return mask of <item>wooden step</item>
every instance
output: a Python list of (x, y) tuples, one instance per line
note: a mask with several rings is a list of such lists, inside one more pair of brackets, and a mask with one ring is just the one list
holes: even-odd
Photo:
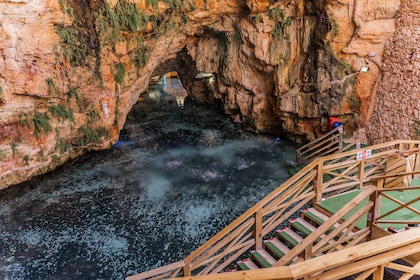
[(293, 247), (297, 246), (297, 245), (304, 239), (300, 236), (290, 228), (288, 227), (284, 228), (282, 228), (276, 231), (277, 237), (282, 241), (284, 241), (288, 243)]
[[(326, 221), (330, 218), (329, 217), (314, 208), (308, 208), (303, 210), (302, 211), (302, 216), (304, 220), (316, 225), (317, 227), (321, 225)], [(337, 223), (333, 225), (330, 230), (332, 231), (341, 225), (338, 223)]]
[(268, 268), (272, 266), (276, 261), (266, 250), (262, 249), (261, 250), (255, 251), (251, 251), (251, 259), (261, 267), (264, 268)]
[(264, 240), (264, 248), (272, 254), (278, 258), (280, 258), (282, 257), (290, 251), (290, 250), (287, 246), (282, 243), (276, 238), (271, 238), (267, 240)]
[(307, 208), (303, 210), (302, 211), (302, 218), (311, 223), (315, 224), (315, 226), (319, 226), (329, 219), (329, 217), (314, 208), (310, 207), (312, 208)]
[(312, 232), (316, 230), (316, 227), (311, 224), (303, 219), (304, 218), (294, 218), (289, 221), (290, 223), (290, 227), (295, 230), (300, 232), (306, 236), (310, 235)]
[(251, 259), (247, 258), (248, 259), (244, 259), (237, 262), (237, 270), (249, 270), (258, 269), (258, 267)]

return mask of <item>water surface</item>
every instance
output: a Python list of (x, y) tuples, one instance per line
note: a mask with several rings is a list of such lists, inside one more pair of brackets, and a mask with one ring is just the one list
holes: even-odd
[(162, 92), (158, 88), (145, 95), (131, 111), (119, 142), (110, 150), (89, 154), (54, 171), (25, 183), (0, 192), (0, 279), (122, 279), (127, 276), (182, 259), (288, 178), (288, 163), (294, 159), (294, 145), (272, 135), (257, 135), (245, 130), (212, 108), (198, 105), (183, 99), (185, 95), (177, 90)]

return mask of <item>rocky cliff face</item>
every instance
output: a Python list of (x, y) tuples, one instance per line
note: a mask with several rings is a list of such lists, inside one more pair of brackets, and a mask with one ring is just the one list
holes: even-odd
[[(315, 1), (293, 0), (190, 0), (186, 1), (172, 0), (2, 0), (0, 6), (0, 188), (17, 183), (44, 172), (88, 150), (108, 148), (116, 141), (128, 113), (142, 92), (146, 91), (152, 77), (176, 70), (190, 96), (199, 102), (208, 103), (219, 106), (236, 121), (257, 132), (284, 134), (295, 141), (307, 141), (327, 131), (328, 116), (337, 116), (344, 121), (347, 135), (365, 136), (364, 129), (368, 126), (370, 139), (378, 141), (397, 137), (394, 125), (400, 118), (394, 117), (385, 136), (375, 137), (379, 125), (388, 124), (380, 110), (381, 104), (391, 104), (399, 97), (391, 92), (385, 93), (390, 87), (398, 91), (398, 78), (392, 80), (394, 68), (399, 74), (403, 65), (410, 67), (403, 76), (405, 89), (402, 95), (417, 101), (416, 113), (410, 114), (407, 124), (415, 125), (418, 118), (418, 87), (411, 91), (409, 84), (415, 85), (418, 74), (418, 5), (415, 0), (403, 1), (403, 12), (399, 13), (400, 0), (327, 0)], [(407, 40), (410, 35), (411, 45), (397, 57), (392, 56)], [(412, 137), (419, 132), (413, 128), (402, 136)], [(369, 72), (359, 73), (361, 67), (369, 67)], [(399, 21), (396, 32), (395, 19), (398, 14)], [(390, 105), (386, 113), (394, 116)]]

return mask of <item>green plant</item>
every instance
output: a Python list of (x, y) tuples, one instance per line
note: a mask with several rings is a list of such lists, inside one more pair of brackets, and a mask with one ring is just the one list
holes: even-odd
[(58, 150), (59, 148), (60, 154), (63, 154), (69, 151), (71, 151), (71, 145), (62, 138), (60, 138), (58, 143), (57, 144), (57, 145)]
[(91, 124), (101, 119), (99, 114), (97, 110), (92, 110), (91, 112), (87, 113), (88, 120), (88, 124)]
[(151, 6), (155, 9), (159, 8), (158, 7), (158, 0), (146, 0), (146, 4), (149, 6)]
[(52, 162), (53, 164), (58, 165), (60, 163), (60, 159), (56, 154), (52, 154), (51, 157)]
[(23, 157), (24, 165), (27, 166), (29, 165), (29, 159), (30, 159), (28, 155), (26, 155)]
[(47, 77), (46, 82), (50, 91), (52, 91), (56, 94), (59, 94), (59, 91), (57, 86), (55, 82), (52, 78), (48, 78)]
[(43, 162), (47, 161), (46, 160), (45, 156), (44, 151), (42, 148), (38, 153), (37, 156), (37, 160)]
[(106, 0), (104, 6), (94, 13), (95, 20), (100, 34), (101, 39), (103, 44), (110, 42), (115, 52), (115, 45), (123, 38), (119, 35), (122, 31), (126, 31), (135, 34), (144, 30), (147, 26), (147, 22), (149, 18), (147, 15), (141, 14), (134, 3), (129, 3), (123, 0), (117, 2), (114, 9)]
[(50, 118), (48, 114), (46, 113), (35, 112), (33, 120), (34, 125), (35, 129), (34, 134), (37, 138), (41, 132), (43, 132), (47, 133), (51, 131)]
[(276, 39), (280, 34), (284, 34), (285, 28), (285, 27), (290, 26), (291, 26), (293, 20), (291, 16), (286, 17), (283, 11), (277, 6), (271, 10), (269, 14), (271, 18), (275, 21), (275, 25), (271, 32), (271, 33)]
[(104, 137), (108, 137), (108, 132), (105, 127), (100, 127), (96, 129), (95, 129), (86, 125), (82, 125), (78, 130), (78, 131), (82, 136), (78, 139), (77, 144), (78, 147), (81, 147), (86, 146), (91, 143), (101, 143), (101, 141)]
[(31, 121), (29, 117), (29, 114), (25, 113), (20, 113), (19, 116), (19, 124), (24, 127), (27, 128), (29, 128)]
[(143, 67), (147, 62), (149, 59), (151, 50), (144, 45), (143, 42), (139, 41), (138, 43), (138, 47), (132, 52), (131, 57), (131, 58), (135, 65), (137, 69), (139, 69)]
[(112, 74), (113, 72), (115, 82), (119, 84), (123, 84), (126, 73), (125, 67), (123, 63), (122, 64), (121, 62), (114, 65), (115, 69), (116, 70), (112, 70)]
[(48, 109), (51, 114), (52, 115), (58, 118), (72, 120), (70, 121), (74, 122), (74, 116), (73, 112), (69, 110), (66, 106), (59, 104), (60, 105), (48, 107)]
[(7, 155), (7, 154), (5, 150), (0, 150), (0, 160), (4, 161), (6, 159)]
[(82, 65), (85, 60), (87, 56), (88, 48), (84, 41), (79, 34), (77, 30), (74, 26), (64, 26), (58, 25), (60, 26), (55, 26), (55, 32), (59, 35), (62, 48), (62, 55), (69, 60), (70, 63), (73, 67)]
[(81, 107), (82, 109), (82, 101), (77, 91), (77, 88), (75, 87), (69, 86), (68, 98), (70, 99), (74, 97), (75, 98), (77, 103), (80, 109)]
[(12, 150), (14, 154), (18, 154), (18, 150), (17, 147), (18, 146), (17, 143), (13, 142), (11, 142), (10, 145)]
[[(164, 0), (164, 1), (170, 8), (174, 10), (181, 7), (182, 5), (182, 4), (181, 0)], [(207, 2), (206, 0), (205, 2)]]
[(61, 6), (62, 12), (66, 15), (68, 15), (72, 20), (74, 17), (74, 11), (72, 7), (70, 5), (67, 0), (59, 0), (59, 2)]
[(414, 135), (414, 139), (420, 139), (420, 119), (416, 119), (415, 121), (414, 119), (414, 129), (413, 127), (414, 131), (413, 133)]
[(5, 103), (4, 96), (4, 91), (2, 87), (0, 87), (0, 103)]
[(257, 13), (259, 14), (250, 14), (248, 17), (250, 20), (257, 24), (263, 22), (263, 18), (261, 14)]

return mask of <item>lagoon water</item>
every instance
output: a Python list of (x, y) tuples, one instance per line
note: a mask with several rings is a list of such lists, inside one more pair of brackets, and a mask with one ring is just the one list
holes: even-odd
[(294, 161), (295, 146), (291, 143), (272, 135), (258, 135), (245, 130), (222, 114), (209, 107), (198, 105), (186, 99), (178, 80), (171, 80), (165, 89), (158, 85), (148, 91), (133, 108), (128, 118), (120, 139), (112, 149), (100, 152), (90, 153), (51, 172), (19, 185), (0, 191), (0, 279), (118, 279), (182, 259), (287, 179), (288, 162)]

